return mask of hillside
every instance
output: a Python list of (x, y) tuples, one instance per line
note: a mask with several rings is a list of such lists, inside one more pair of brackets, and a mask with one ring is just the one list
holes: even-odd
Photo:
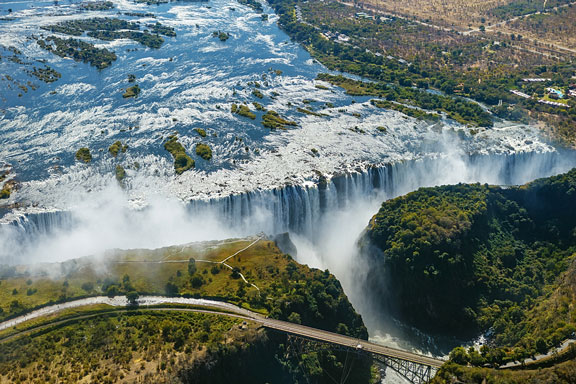
[[(59, 377), (62, 382), (138, 382), (227, 383), (241, 375), (253, 382), (298, 382), (304, 380), (320, 383), (329, 382), (329, 375), (338, 376), (349, 367), (344, 354), (319, 345), (310, 353), (295, 353), (285, 335), (265, 331), (249, 321), (202, 313), (182, 312), (183, 307), (177, 306), (178, 311), (162, 312), (136, 306), (128, 311), (99, 306), (77, 309), (31, 323), (29, 327), (50, 323), (55, 325), (34, 332), (19, 326), (20, 335), (12, 336), (15, 331), (10, 329), (0, 332), (0, 382), (46, 382), (48, 378)], [(361, 318), (353, 309), (337, 280), (327, 271), (314, 270), (297, 263), (288, 255), (282, 253), (274, 242), (264, 237), (191, 244), (154, 250), (111, 251), (101, 258), (89, 257), (40, 266), (3, 267), (0, 280), (0, 294), (3, 320), (51, 303), (58, 303), (82, 297), (99, 295), (136, 297), (143, 294), (212, 298), (224, 300), (273, 317), (366, 339), (367, 333)], [(354, 358), (355, 369), (352, 375), (356, 383), (369, 383), (371, 376), (371, 362), (366, 357)], [(228, 368), (234, 360), (233, 369)]]
[(483, 362), (499, 364), (514, 359), (519, 354), (530, 356), (538, 350), (547, 350), (571, 335), (576, 328), (571, 303), (573, 274), (564, 275), (576, 251), (576, 218), (575, 213), (576, 173), (576, 168), (566, 174), (539, 180), (521, 187), (503, 188), (485, 185), (460, 185), (425, 188), (386, 202), (372, 219), (361, 241), (364, 253), (374, 265), (368, 283), (370, 288), (380, 292), (393, 288), (396, 299), (393, 303), (383, 303), (398, 317), (427, 331), (471, 336), (480, 331), (491, 330), (490, 349), (486, 349)]

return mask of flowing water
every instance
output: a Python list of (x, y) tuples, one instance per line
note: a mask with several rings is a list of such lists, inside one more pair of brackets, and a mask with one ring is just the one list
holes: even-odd
[[(371, 106), (367, 97), (349, 97), (342, 90), (315, 80), (316, 74), (327, 71), (278, 28), (276, 15), (265, 5), (268, 21), (249, 8), (229, 0), (202, 2), (175, 1), (155, 7), (118, 0), (111, 11), (80, 12), (77, 1), (17, 1), (0, 3), (0, 118), (0, 166), (11, 171), (7, 180), (17, 180), (18, 188), (0, 212), (0, 263), (58, 261), (115, 248), (151, 248), (186, 242), (250, 235), (262, 231), (271, 234), (289, 231), (298, 247), (297, 259), (314, 267), (328, 268), (339, 278), (355, 307), (363, 314), (372, 338), (385, 343), (440, 354), (446, 352), (437, 341), (395, 323), (373, 309), (361, 282), (367, 268), (356, 255), (355, 242), (382, 201), (424, 186), (463, 182), (516, 184), (565, 171), (576, 165), (575, 153), (553, 147), (532, 127), (500, 122), (492, 129), (474, 131), (447, 120), (433, 125)], [(160, 50), (147, 49), (129, 40), (106, 42), (80, 37), (115, 51), (119, 59), (103, 71), (41, 50), (32, 37), (50, 34), (39, 27), (68, 19), (95, 17), (119, 17), (146, 25), (157, 22), (176, 28), (177, 37), (166, 39)], [(261, 111), (254, 120), (230, 113), (231, 104), (258, 102), (299, 125), (285, 130), (271, 130), (260, 125)], [(175, 177), (170, 155), (162, 147), (168, 136), (174, 133), (196, 162), (196, 168)], [(51, 84), (38, 83), (23, 71), (46, 63), (63, 74), (61, 79)], [(128, 74), (134, 74), (142, 91), (138, 99), (122, 99)], [(207, 162), (194, 155), (194, 145), (202, 141), (213, 148), (213, 159)], [(73, 156), (79, 147), (89, 147), (94, 158), (90, 165), (76, 163)], [(112, 159), (107, 149), (117, 139), (129, 145), (127, 152)], [(122, 186), (115, 180), (115, 165), (123, 165), (128, 175)], [(20, 50), (23, 64), (5, 58), (11, 56), (10, 46)], [(231, 33), (226, 43), (211, 36), (215, 30)], [(150, 12), (157, 16), (126, 16), (127, 12)], [(37, 90), (17, 88), (29, 81), (39, 86)], [(308, 115), (297, 111), (298, 106), (324, 115)], [(257, 83), (264, 98), (253, 96)], [(205, 128), (207, 136), (202, 138), (194, 129)]]

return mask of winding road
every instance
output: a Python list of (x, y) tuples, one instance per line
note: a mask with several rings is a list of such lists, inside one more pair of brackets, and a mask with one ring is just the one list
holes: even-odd
[[(255, 322), (266, 328), (314, 340), (369, 353), (403, 360), (437, 369), (445, 362), (442, 360), (394, 348), (388, 347), (363, 340), (297, 324), (269, 318), (228, 303), (212, 300), (174, 297), (154, 296), (143, 296), (137, 300), (140, 308), (165, 304), (184, 304), (207, 309), (175, 308), (149, 308), (153, 310), (175, 311), (179, 310), (211, 313), (245, 319)], [(0, 323), (0, 331), (20, 325), (28, 321), (59, 313), (69, 309), (78, 308), (91, 305), (104, 304), (116, 307), (127, 307), (129, 303), (125, 297), (117, 297), (111, 298), (103, 296), (97, 296), (45, 307), (26, 314)], [(88, 318), (99, 314), (84, 315), (80, 314), (63, 320), (58, 320), (31, 328), (33, 330), (76, 319)], [(10, 340), (27, 331), (23, 331), (0, 339), (0, 343)]]

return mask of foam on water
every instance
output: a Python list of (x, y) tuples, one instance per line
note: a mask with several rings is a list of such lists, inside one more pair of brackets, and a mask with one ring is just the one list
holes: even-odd
[[(374, 108), (367, 97), (351, 97), (332, 85), (314, 79), (318, 73), (327, 71), (277, 28), (271, 9), (264, 7), (271, 20), (263, 22), (254, 11), (231, 0), (212, 0), (209, 9), (206, 3), (173, 3), (150, 7), (127, 0), (114, 0), (116, 10), (80, 14), (74, 3), (55, 7), (52, 2), (12, 2), (14, 21), (0, 21), (0, 44), (19, 48), (29, 59), (44, 60), (62, 74), (62, 79), (16, 98), (16, 90), (0, 88), (7, 96), (0, 101), (0, 164), (9, 163), (20, 187), (6, 203), (22, 203), (22, 207), (4, 214), (0, 228), (0, 262), (29, 262), (62, 260), (115, 248), (156, 247), (199, 240), (290, 231), (299, 247), (298, 261), (335, 272), (356, 308), (363, 314), (371, 334), (393, 344), (406, 342), (406, 336), (389, 324), (379, 323), (377, 314), (372, 314), (358, 283), (366, 271), (355, 257), (355, 241), (382, 200), (428, 185), (462, 182), (481, 182), (515, 184), (565, 171), (576, 164), (573, 153), (560, 151), (544, 139), (536, 128), (499, 121), (493, 129), (473, 131), (447, 119), (433, 125), (390, 111)], [(102, 71), (43, 51), (29, 36), (46, 34), (39, 26), (81, 17), (116, 16), (118, 11), (154, 12), (158, 22), (176, 28), (177, 38), (165, 38), (165, 46), (155, 51), (128, 40), (105, 42), (82, 38), (117, 52), (118, 60)], [(261, 111), (255, 121), (230, 113), (231, 104), (256, 102), (299, 124), (297, 128), (272, 131), (260, 125)], [(172, 159), (162, 146), (168, 136), (176, 131), (187, 152), (196, 158), (196, 168), (175, 177)], [(128, 73), (135, 74), (142, 93), (137, 99), (122, 99)], [(194, 146), (201, 141), (211, 144), (214, 158), (209, 162), (194, 156)], [(74, 163), (74, 152), (81, 147), (90, 147), (94, 159), (90, 165)], [(130, 146), (117, 160), (108, 155), (108, 146), (118, 139)], [(7, 60), (0, 61), (0, 71), (12, 71), (20, 81), (29, 80)], [(115, 179), (115, 166), (120, 164), (126, 168), (127, 177), (121, 189)], [(228, 31), (232, 37), (224, 43), (211, 36), (213, 31)], [(312, 109), (327, 116), (311, 116), (296, 112), (297, 107)], [(252, 95), (255, 80), (261, 84), (262, 100)], [(127, 17), (130, 21), (155, 22), (149, 18)], [(209, 135), (202, 139), (194, 129), (204, 128)], [(1, 12), (11, 5), (2, 2)]]

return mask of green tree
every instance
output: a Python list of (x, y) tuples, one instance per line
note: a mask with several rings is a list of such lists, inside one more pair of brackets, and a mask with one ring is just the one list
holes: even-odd
[(137, 305), (137, 300), (139, 299), (139, 295), (138, 292), (134, 291), (129, 291), (126, 295), (127, 300), (130, 305)]
[(172, 282), (168, 282), (165, 287), (165, 291), (168, 296), (174, 296), (178, 295), (179, 291), (179, 289), (177, 285)]
[(118, 287), (115, 285), (110, 285), (106, 290), (106, 295), (111, 298), (115, 297), (118, 293)]
[(456, 347), (451, 351), (449, 355), (449, 359), (453, 362), (460, 365), (465, 365), (469, 362), (469, 358), (465, 348), (461, 347)]
[(188, 264), (188, 272), (190, 276), (191, 276), (195, 274), (197, 270), (196, 263), (194, 258), (190, 258)]
[(191, 281), (191, 285), (193, 288), (197, 288), (201, 287), (204, 283), (204, 281), (202, 277), (198, 275), (196, 275), (192, 277)]
[(544, 338), (540, 337), (536, 340), (535, 346), (536, 350), (536, 351), (542, 354), (546, 353), (548, 350), (548, 346)]
[(292, 323), (299, 324), (301, 324), (302, 323), (300, 314), (296, 313), (297, 312), (292, 312), (288, 317), (288, 321)]

